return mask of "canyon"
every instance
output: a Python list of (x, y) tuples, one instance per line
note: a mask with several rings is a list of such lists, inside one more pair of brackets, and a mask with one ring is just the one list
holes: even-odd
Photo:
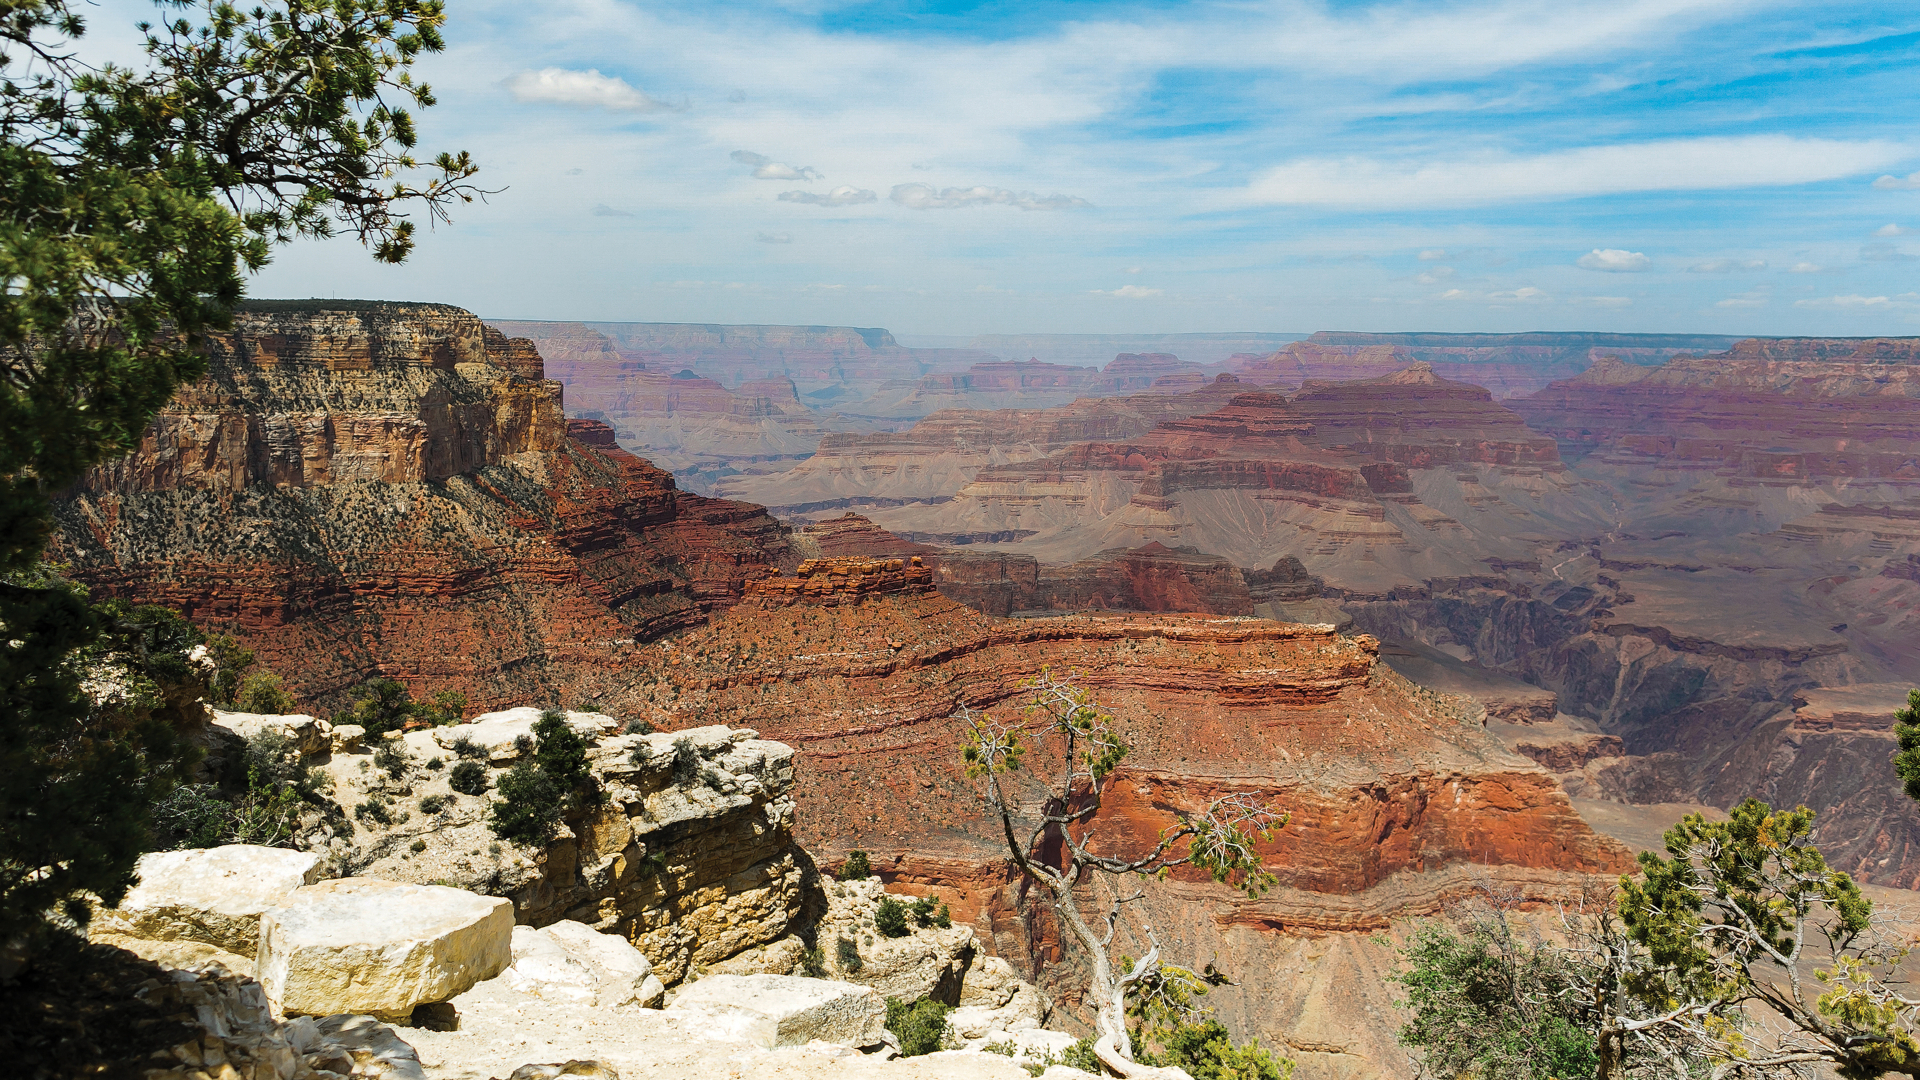
[[(1117, 844), (1139, 843), (1216, 793), (1248, 790), (1293, 815), (1262, 853), (1281, 885), (1259, 901), (1181, 874), (1153, 886), (1146, 906), (1185, 956), (1214, 958), (1235, 980), (1209, 998), (1235, 1031), (1286, 1049), (1307, 1077), (1407, 1076), (1384, 981), (1409, 920), (1487, 884), (1542, 902), (1628, 869), (1627, 848), (1587, 823), (1760, 797), (1821, 811), (1819, 841), (1834, 864), (1874, 884), (1920, 887), (1920, 818), (1891, 775), (1892, 716), (1920, 665), (1913, 605), (1920, 596), (1920, 378), (1912, 341), (1504, 340), (1323, 334), (1272, 353), (1201, 365), (1158, 351), (1121, 354), (1102, 368), (901, 347), (882, 330), (496, 323), (441, 305), (312, 301), (251, 304), (131, 455), (95, 470), (59, 499), (53, 557), (96, 593), (167, 604), (253, 648), (313, 708), (337, 709), (366, 677), (392, 676), (418, 694), (459, 689), (477, 710), (534, 702), (584, 709), (674, 734), (728, 724), (793, 748), (791, 836), (825, 865), (863, 849), (891, 887), (934, 896), (1077, 1019), (1083, 962), (1015, 879), (959, 757), (961, 707), (1017, 711), (1023, 684), (1043, 670), (1073, 674), (1119, 717), (1134, 747), (1096, 821)], [(555, 912), (598, 902), (591, 890), (542, 899)]]

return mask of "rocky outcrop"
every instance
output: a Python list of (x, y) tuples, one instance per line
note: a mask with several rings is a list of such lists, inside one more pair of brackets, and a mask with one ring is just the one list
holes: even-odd
[(581, 923), (565, 919), (542, 928), (521, 925), (513, 927), (511, 944), (512, 964), (501, 976), (514, 990), (550, 1001), (582, 1003), (601, 1008), (635, 1005), (651, 1008), (661, 1005), (666, 988), (651, 972), (651, 965), (643, 953), (618, 935), (599, 932)]
[(512, 903), (438, 885), (421, 886), (365, 878), (348, 878), (322, 882), (296, 890), (261, 916), (256, 973), (274, 1010), (289, 1015), (365, 1014), (391, 1022), (408, 1021), (419, 1004), (443, 1002), (500, 973), (511, 961)]
[[(1206, 880), (1176, 880), (1165, 887), (1204, 906), (1181, 947), (1202, 957), (1217, 949), (1223, 967), (1268, 995), (1288, 992), (1251, 952), (1263, 933), (1369, 931), (1408, 913), (1430, 910), (1476, 874), (1494, 874), (1543, 896), (1572, 882), (1567, 872), (1616, 872), (1626, 866), (1624, 850), (1586, 830), (1549, 774), (1493, 741), (1464, 703), (1424, 693), (1377, 665), (1377, 644), (1312, 627), (1241, 618), (1152, 614), (994, 620), (929, 592), (892, 592), (832, 606), (748, 601), (708, 627), (675, 640), (635, 682), (650, 689), (629, 707), (666, 729), (693, 717), (746, 718), (795, 747), (800, 840), (834, 863), (848, 848), (863, 848), (892, 888), (937, 897), (991, 949), (1075, 1001), (1081, 972), (1044, 910), (1026, 906), (1007, 872), (1001, 842), (962, 772), (957, 706), (1013, 710), (1023, 683), (1044, 668), (1075, 673), (1118, 715), (1135, 747), (1094, 826), (1121, 845), (1151, 841), (1175, 812), (1225, 790), (1251, 790), (1290, 810), (1293, 821), (1265, 854), (1284, 886), (1262, 901), (1247, 901)], [(1280, 1034), (1256, 1019), (1245, 1033)], [(1230, 928), (1261, 927), (1244, 939)]]
[(1495, 335), (1463, 334), (1370, 334), (1322, 331), (1267, 356), (1243, 358), (1237, 370), (1250, 382), (1296, 389), (1309, 380), (1351, 380), (1383, 376), (1418, 362), (1429, 363), (1441, 377), (1484, 387), (1496, 398), (1522, 396), (1543, 388), (1554, 380), (1573, 377), (1603, 356), (1626, 357), (1635, 363), (1654, 364), (1683, 351), (1723, 348), (1734, 339), (1713, 336), (1550, 333)]
[(663, 472), (617, 448), (605, 425), (562, 418), (558, 385), (522, 377), (531, 362), (492, 355), (482, 324), (459, 308), (312, 301), (244, 310), (232, 334), (214, 342), (207, 379), (183, 389), (152, 423), (138, 451), (93, 471), (56, 504), (59, 530), (49, 550), (97, 594), (170, 605), (208, 629), (233, 632), (284, 677), (301, 700), (337, 705), (350, 687), (377, 673), (399, 678), (420, 693), (456, 688), (481, 708), (527, 700), (588, 698), (632, 643), (693, 623), (741, 595), (745, 580), (787, 559), (784, 528), (756, 508), (687, 495)]
[(1169, 548), (1156, 542), (1138, 548), (1107, 551), (1067, 566), (1042, 567), (1030, 556), (1001, 552), (948, 551), (939, 560), (936, 578), (940, 593), (988, 615), (1006, 615), (1017, 612), (1108, 610), (1207, 613), (1225, 615), (1251, 615), (1254, 603), (1242, 572), (1224, 559), (1189, 548)]
[(847, 557), (810, 559), (801, 563), (790, 577), (775, 574), (748, 583), (748, 595), (763, 603), (803, 603), (828, 606), (858, 603), (867, 596), (931, 591), (933, 574), (918, 555), (902, 559), (878, 559)]

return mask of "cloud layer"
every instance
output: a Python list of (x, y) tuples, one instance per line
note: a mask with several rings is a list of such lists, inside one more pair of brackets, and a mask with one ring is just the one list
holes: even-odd
[(1369, 157), (1303, 159), (1270, 169), (1251, 184), (1247, 194), (1256, 203), (1334, 207), (1397, 209), (1494, 204), (1503, 202), (1583, 198), (1626, 193), (1796, 185), (1857, 175), (1913, 155), (1910, 148), (1887, 140), (1849, 141), (1768, 136), (1702, 138), (1588, 147), (1527, 156), (1492, 154), (1446, 160), (1386, 160)]
[(1640, 273), (1652, 268), (1652, 260), (1644, 253), (1615, 249), (1601, 249), (1597, 248), (1577, 259), (1577, 265), (1584, 269), (1613, 273)]
[(1023, 210), (1062, 210), (1088, 208), (1092, 205), (1082, 198), (1057, 194), (1043, 197), (1031, 192), (1016, 192), (1006, 189), (986, 186), (935, 188), (923, 183), (909, 183), (893, 186), (889, 198), (896, 204), (915, 210), (946, 209), (995, 205), (1013, 206)]
[(667, 107), (617, 77), (607, 76), (594, 69), (579, 71), (550, 66), (537, 71), (523, 71), (505, 83), (510, 93), (519, 101), (587, 107), (596, 107), (617, 111), (653, 112)]
[(876, 202), (878, 197), (874, 191), (861, 189), (848, 185), (841, 185), (824, 194), (796, 190), (780, 193), (779, 201), (811, 205), (834, 207), (849, 206)]

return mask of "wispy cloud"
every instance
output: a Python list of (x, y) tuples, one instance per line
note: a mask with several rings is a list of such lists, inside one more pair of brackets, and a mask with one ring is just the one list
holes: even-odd
[(1795, 302), (1795, 307), (1804, 308), (1866, 309), (1888, 306), (1894, 302), (1889, 296), (1867, 296), (1855, 294), (1800, 300)]
[(1819, 273), (1823, 272), (1825, 268), (1817, 264), (1806, 261), (1796, 262), (1791, 268), (1789, 272), (1797, 274), (1806, 274)]
[(652, 112), (669, 107), (616, 77), (603, 75), (596, 68), (582, 71), (551, 67), (535, 71), (524, 71), (510, 78), (505, 85), (516, 99), (527, 102), (603, 108), (616, 111)]
[(1688, 267), (1687, 272), (1705, 274), (1724, 274), (1739, 271), (1760, 271), (1767, 267), (1766, 260), (1736, 260), (1728, 258), (1721, 258), (1701, 262)]
[(800, 181), (815, 181), (824, 179), (823, 175), (811, 166), (798, 167), (773, 160), (763, 155), (738, 149), (730, 155), (732, 161), (755, 167), (752, 176), (757, 179)]
[(824, 194), (801, 191), (789, 191), (781, 193), (778, 197), (780, 201), (804, 204), (835, 207), (874, 203), (879, 198), (875, 192), (846, 185), (841, 185)]
[(1891, 175), (1884, 175), (1876, 179), (1872, 185), (1875, 189), (1884, 190), (1920, 190), (1920, 172), (1916, 172), (1903, 177)]
[(1601, 249), (1597, 248), (1577, 259), (1577, 265), (1584, 269), (1612, 273), (1636, 273), (1650, 270), (1653, 261), (1643, 253), (1617, 249)]
[(1092, 290), (1092, 294), (1122, 299), (1144, 299), (1162, 296), (1165, 291), (1161, 289), (1144, 287), (1128, 284), (1112, 290)]
[(633, 213), (610, 206), (604, 203), (594, 205), (591, 211), (592, 216), (601, 217), (635, 217)]
[(1444, 249), (1427, 249), (1421, 251), (1418, 255), (1418, 259), (1422, 261), (1435, 261), (1447, 258), (1448, 252)]
[(1031, 192), (1016, 192), (1003, 188), (980, 186), (965, 188), (951, 187), (940, 189), (922, 183), (908, 183), (893, 187), (890, 194), (891, 201), (907, 208), (920, 210), (937, 209), (953, 209), (976, 206), (998, 205), (1013, 206), (1023, 210), (1065, 210), (1091, 207), (1090, 203), (1079, 197), (1057, 194), (1043, 197)]
[(1625, 193), (1795, 185), (1853, 176), (1911, 155), (1910, 147), (1886, 141), (1847, 141), (1776, 136), (1713, 137), (1591, 147), (1527, 156), (1496, 154), (1442, 161), (1391, 160), (1363, 157), (1302, 159), (1269, 170), (1252, 183), (1247, 193), (1254, 203), (1395, 209), (1578, 198)]
[(761, 232), (756, 235), (756, 241), (760, 243), (775, 244), (789, 244), (793, 243), (793, 237), (787, 233), (771, 233)]
[(1920, 258), (1903, 252), (1894, 245), (1887, 242), (1877, 242), (1863, 245), (1859, 252), (1859, 257), (1862, 261), (1887, 263), (1916, 261)]

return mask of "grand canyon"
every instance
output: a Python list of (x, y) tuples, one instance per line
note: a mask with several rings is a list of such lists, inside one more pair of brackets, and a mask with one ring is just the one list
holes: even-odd
[(960, 708), (1010, 709), (1041, 671), (1071, 673), (1116, 713), (1133, 748), (1092, 824), (1137, 849), (1184, 809), (1228, 790), (1258, 793), (1291, 816), (1258, 854), (1278, 886), (1259, 900), (1187, 873), (1153, 886), (1146, 902), (1172, 941), (1230, 976), (1211, 1002), (1235, 1031), (1286, 1051), (1305, 1077), (1410, 1076), (1392, 1026), (1394, 946), (1414, 920), (1488, 887), (1547, 904), (1621, 871), (1681, 809), (1721, 810), (1750, 795), (1819, 811), (1817, 839), (1833, 863), (1872, 885), (1920, 888), (1920, 822), (1890, 766), (1893, 718), (1920, 663), (1920, 354), (1915, 341), (1313, 335), (1260, 355), (1119, 354), (1102, 367), (901, 346), (876, 329), (494, 323), (445, 305), (313, 301), (252, 304), (211, 350), (211, 371), (162, 410), (133, 454), (97, 468), (59, 500), (51, 557), (95, 593), (163, 604), (254, 649), (310, 712), (342, 710), (366, 679), (392, 677), (420, 696), (457, 689), (475, 712), (543, 702), (674, 733), (725, 725), (792, 748), (792, 840), (824, 866), (863, 850), (889, 889), (939, 898), (987, 949), (1052, 996), (1062, 1023), (1087, 1024), (1084, 958), (1016, 875), (960, 757)]

